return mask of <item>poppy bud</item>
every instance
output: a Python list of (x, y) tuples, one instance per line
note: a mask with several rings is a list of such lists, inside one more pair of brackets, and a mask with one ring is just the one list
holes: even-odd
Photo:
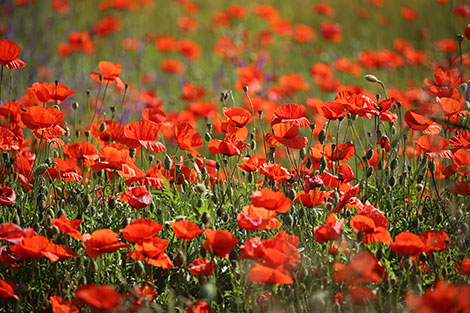
[(338, 192), (334, 192), (332, 198), (332, 203), (333, 205), (337, 205), (340, 199), (339, 193)]
[(383, 170), (383, 161), (381, 160), (380, 159), (377, 165), (378, 172), (379, 171)]
[(430, 173), (434, 173), (436, 170), (436, 165), (433, 159), (430, 159), (428, 162), (428, 169), (432, 172)]
[(175, 257), (173, 261), (173, 262), (176, 267), (182, 267), (183, 264), (184, 266), (185, 259), (183, 253), (182, 253), (179, 251)]
[(76, 110), (79, 108), (79, 103), (78, 102), (74, 102), (72, 105), (72, 107), (75, 111)]
[(215, 285), (211, 282), (206, 282), (208, 283), (204, 284), (200, 290), (200, 297), (204, 299), (214, 299), (217, 295), (217, 289)]
[(52, 238), (56, 236), (59, 232), (59, 228), (55, 225), (51, 225), (47, 230), (47, 238), (51, 239)]
[(364, 79), (372, 83), (375, 83), (379, 82), (379, 79), (375, 76), (371, 74), (366, 74), (364, 77)]
[(424, 175), (423, 174), (419, 174), (417, 177), (417, 182), (420, 183), (421, 183), (424, 177)]
[(171, 158), (167, 153), (164, 158), (164, 169), (167, 171), (169, 171), (172, 166), (172, 162), (173, 163)]
[(81, 131), (77, 129), (75, 132), (75, 135), (77, 138), (80, 137), (81, 132), (79, 132)]
[(229, 221), (230, 217), (228, 213), (226, 213), (223, 217), (223, 219), (222, 217), (223, 222), (227, 223)]
[(114, 198), (110, 198), (108, 201), (108, 206), (110, 209), (114, 209), (115, 207), (116, 200)]
[(258, 110), (258, 117), (261, 118), (263, 111), (262, 110)]
[(201, 216), (201, 221), (205, 226), (208, 222), (209, 224), (210, 218), (210, 216), (208, 212), (206, 210)]
[(372, 176), (373, 172), (373, 167), (369, 166), (368, 168), (367, 166), (366, 173), (366, 178), (368, 178)]
[(456, 36), (456, 40), (460, 43), (463, 41), (464, 37), (462, 34), (457, 34)]
[(311, 159), (309, 158), (307, 158), (305, 165), (308, 169), (310, 169), (312, 165)]
[(248, 86), (243, 86), (243, 91), (246, 93), (248, 93), (248, 89), (249, 91)]
[(111, 105), (113, 106), (110, 106), (110, 110), (113, 114), (114, 113), (116, 109), (115, 106)]
[(33, 173), (33, 177), (36, 177), (42, 175), (46, 172), (49, 167), (49, 165), (45, 163), (41, 164), (42, 165), (37, 166)]
[(374, 153), (372, 149), (369, 149), (366, 153), (366, 159), (368, 160), (372, 159)]
[(104, 132), (106, 129), (106, 123), (104, 122), (102, 122), (99, 127), (99, 131), (102, 132)]
[(395, 176), (391, 175), (393, 176), (390, 176), (389, 181), (388, 181), (390, 186), (393, 187), (395, 186), (396, 182)]
[(320, 160), (320, 165), (319, 169), (321, 173), (322, 172), (326, 169), (327, 165), (327, 162), (325, 156), (322, 156)]
[(412, 265), (412, 261), (410, 257), (408, 257), (405, 259), (404, 266), (407, 271), (408, 271), (412, 268), (413, 264)]
[(325, 212), (331, 212), (333, 210), (334, 206), (332, 203), (328, 202), (325, 204)]
[(212, 139), (212, 137), (210, 133), (208, 132), (206, 132), (205, 135), (205, 137), (204, 137), (206, 141), (211, 141)]
[(88, 130), (87, 129), (84, 133), (85, 137), (88, 138), (90, 137), (90, 131)]
[(201, 247), (200, 250), (200, 254), (202, 258), (206, 258), (207, 254), (207, 250), (203, 247)]
[(467, 90), (468, 86), (467, 83), (463, 83), (459, 85), (458, 88), (459, 91), (461, 95), (464, 95)]
[(99, 269), (98, 264), (95, 260), (93, 260), (91, 261), (89, 266), (90, 266), (91, 271), (96, 272), (98, 272)]
[(136, 263), (134, 265), (134, 272), (139, 276), (144, 276), (146, 272), (143, 263), (140, 261), (136, 261)]
[(200, 183), (196, 185), (195, 188), (198, 193), (203, 194), (206, 190), (206, 186), (204, 184)]
[(391, 162), (390, 166), (390, 170), (393, 172), (398, 166), (398, 158), (394, 158)]
[(364, 234), (363, 233), (362, 228), (357, 234), (357, 242), (360, 242), (358, 243), (362, 242)]
[(231, 261), (235, 261), (238, 260), (238, 254), (236, 250), (234, 249), (236, 248), (232, 248), (229, 253), (229, 258)]
[(323, 129), (319, 132), (318, 137), (318, 139), (321, 145), (322, 144), (325, 142), (326, 138), (326, 131), (327, 130)]
[(78, 284), (81, 285), (87, 284), (87, 279), (85, 275), (84, 275), (80, 277), (78, 281)]
[(256, 141), (253, 140), (253, 142), (252, 140), (250, 146), (251, 150), (256, 150), (257, 146)]
[(204, 200), (202, 199), (198, 199), (197, 206), (198, 207), (200, 208), (204, 206)]
[(416, 189), (419, 194), (423, 189), (424, 188), (422, 184), (417, 184)]
[(300, 148), (299, 154), (302, 159), (303, 159), (305, 158), (307, 154), (307, 150), (306, 148), (302, 148), (301, 150)]
[(379, 247), (376, 253), (376, 257), (380, 262), (381, 257), (382, 259), (383, 254), (383, 250)]

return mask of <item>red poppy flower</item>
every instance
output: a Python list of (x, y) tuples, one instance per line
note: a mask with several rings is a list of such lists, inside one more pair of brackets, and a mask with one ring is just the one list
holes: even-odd
[(369, 252), (365, 251), (357, 254), (351, 259), (350, 263), (346, 265), (338, 262), (334, 263), (335, 272), (333, 277), (335, 281), (339, 282), (346, 281), (346, 285), (349, 286), (359, 284), (370, 283), (375, 282), (379, 283), (384, 281), (387, 277), (387, 273), (385, 267), (378, 261), (376, 257)]
[(13, 293), (17, 290), (17, 285), (13, 282), (5, 280), (0, 279), (0, 298), (7, 298), (12, 297), (16, 299), (17, 300), (19, 300), (18, 296)]
[(468, 312), (470, 305), (468, 294), (470, 294), (470, 285), (449, 284), (443, 281), (438, 281), (434, 288), (430, 288), (422, 295), (417, 295), (409, 294), (405, 296), (405, 302), (412, 313), (429, 313), (452, 312)]
[(143, 244), (143, 241), (149, 240), (156, 236), (163, 228), (163, 226), (155, 221), (148, 219), (142, 218), (134, 220), (124, 228), (119, 230), (122, 234), (124, 239), (131, 242), (139, 244)]
[(51, 107), (46, 108), (37, 106), (32, 106), (23, 110), (25, 110), (21, 117), (23, 123), (30, 129), (35, 130), (41, 128), (49, 128), (62, 123), (64, 115), (59, 109)]
[(288, 271), (285, 270), (282, 265), (277, 268), (273, 268), (268, 266), (263, 265), (259, 263), (255, 263), (255, 264), (250, 270), (247, 277), (249, 281), (257, 282), (261, 282), (269, 284), (293, 284), (294, 281)]
[(430, 157), (452, 158), (452, 151), (445, 149), (449, 144), (448, 140), (438, 135), (422, 135), (419, 139), (414, 141), (417, 146)]
[(212, 313), (213, 311), (213, 310), (207, 302), (201, 301), (196, 301), (188, 307), (186, 313)]
[(314, 28), (308, 25), (302, 24), (297, 24), (293, 29), (293, 33), (292, 35), (294, 40), (298, 43), (306, 43), (314, 41), (316, 37), (316, 34)]
[(201, 273), (206, 276), (213, 274), (215, 269), (216, 264), (213, 262), (207, 259), (205, 259), (201, 257), (195, 260), (188, 265), (188, 269), (194, 276), (198, 277)]
[(318, 205), (324, 204), (325, 202), (325, 198), (329, 198), (334, 191), (322, 191), (314, 189), (312, 189), (307, 192), (304, 190), (302, 190), (296, 193), (296, 197), (294, 200), (295, 203), (301, 203), (303, 206), (308, 207), (312, 207)]
[(248, 145), (242, 141), (237, 139), (235, 134), (230, 134), (225, 137), (224, 140), (213, 139), (209, 142), (208, 147), (210, 153), (215, 154), (223, 154), (229, 156), (240, 155), (241, 150), (248, 148)]
[(368, 244), (378, 242), (382, 242), (388, 244), (392, 241), (391, 236), (385, 227), (381, 226), (375, 224), (375, 221), (371, 218), (365, 215), (356, 215), (351, 218), (350, 223), (351, 226), (356, 233), (362, 232), (363, 236), (362, 243)]
[(74, 238), (79, 239), (77, 240), (82, 240), (82, 235), (78, 230), (78, 228), (82, 222), (82, 220), (78, 219), (73, 220), (69, 220), (65, 215), (61, 215), (59, 219), (52, 218), (51, 220), (51, 224), (56, 225), (59, 229), (60, 231), (69, 235)]
[(136, 245), (136, 249), (128, 253), (128, 257), (138, 261), (143, 261), (151, 265), (156, 267), (160, 267), (164, 269), (170, 269), (174, 267), (174, 265), (165, 252), (164, 252), (168, 245), (168, 240), (157, 237), (154, 238), (142, 241)]
[(181, 53), (189, 60), (192, 61), (198, 58), (201, 54), (201, 48), (198, 44), (193, 41), (189, 39), (183, 39), (178, 42), (177, 50)]
[(205, 95), (205, 89), (201, 86), (189, 83), (185, 83), (183, 87), (183, 94), (179, 97), (182, 99), (188, 101), (196, 101), (204, 97)]
[(16, 254), (26, 256), (34, 259), (38, 259), (43, 257), (47, 257), (50, 261), (55, 262), (60, 260), (64, 260), (68, 258), (74, 257), (77, 255), (72, 250), (62, 245), (57, 245), (53, 243), (48, 239), (45, 236), (34, 235), (30, 237), (25, 237), (20, 243), (15, 245), (11, 247), (11, 251)]
[(422, 253), (425, 246), (425, 242), (424, 242), (423, 238), (415, 234), (408, 232), (402, 232), (396, 236), (394, 242), (389, 245), (393, 251), (399, 254), (409, 256), (416, 256)]
[(351, 302), (356, 305), (365, 306), (376, 300), (379, 297), (373, 293), (372, 292), (367, 286), (352, 286), (349, 290), (349, 295), (351, 298)]
[(176, 59), (164, 59), (161, 63), (161, 67), (163, 71), (168, 73), (175, 74), (179, 74), (183, 73), (186, 69), (186, 65), (180, 61)]
[(18, 244), (26, 237), (31, 237), (37, 234), (35, 232), (32, 228), (28, 228), (24, 229), (17, 225), (13, 223), (3, 223), (1, 224), (0, 225), (0, 242), (4, 241), (8, 242), (12, 244)]
[(70, 89), (65, 85), (61, 83), (36, 82), (31, 86), (38, 100), (42, 102), (57, 101), (62, 101), (71, 96), (77, 93)]
[(339, 24), (332, 22), (326, 21), (328, 22), (322, 22), (320, 25), (320, 30), (324, 39), (328, 41), (331, 41), (336, 43), (341, 42), (343, 38), (342, 33), (342, 28)]
[(111, 286), (105, 285), (101, 285), (97, 286), (93, 284), (91, 285), (83, 285), (79, 286), (75, 292), (76, 298), (82, 301), (91, 307), (96, 310), (113, 310), (119, 306), (123, 296), (119, 293)]
[(22, 141), (24, 141), (13, 132), (4, 127), (0, 126), (0, 149), (5, 150), (18, 150), (22, 145)]
[(291, 174), (286, 168), (282, 167), (282, 164), (270, 163), (264, 163), (260, 168), (260, 173), (268, 177), (269, 179), (278, 181), (281, 180), (285, 180), (290, 178)]
[(274, 229), (278, 228), (283, 225), (275, 218), (277, 214), (275, 211), (271, 211), (261, 207), (260, 208), (252, 205), (244, 207), (242, 212), (237, 215), (238, 226), (242, 229), (257, 230)]
[(248, 110), (239, 107), (235, 107), (231, 108), (224, 107), (223, 109), (223, 113), (229, 124), (232, 126), (240, 128), (243, 127), (250, 121), (254, 118)]
[(180, 122), (176, 124), (175, 134), (176, 140), (180, 149), (184, 150), (189, 151), (193, 157), (199, 157), (201, 154), (194, 149), (203, 146), (202, 138), (198, 131), (193, 128), (189, 123), (185, 122)]
[(400, 10), (400, 13), (403, 19), (404, 19), (407, 21), (415, 21), (418, 17), (417, 12), (413, 9), (412, 8), (403, 6)]
[(425, 117), (432, 113), (427, 110), (422, 110), (419, 109), (415, 110), (410, 110), (405, 113), (404, 119), (406, 123), (411, 129), (421, 131), (425, 134), (432, 135), (439, 134), (442, 129), (441, 125)]
[(460, 79), (460, 75), (459, 71), (453, 70), (449, 70), (444, 72), (442, 69), (438, 68), (434, 73), (435, 81), (429, 79), (425, 79), (424, 82), (426, 85), (426, 90), (433, 95), (437, 97), (451, 97), (453, 93), (455, 88), (459, 85), (461, 81)]
[(49, 299), (50, 305), (51, 303), (52, 311), (55, 313), (78, 313), (79, 309), (74, 305), (72, 303), (65, 300), (59, 296), (50, 296)]
[(107, 146), (100, 150), (99, 155), (99, 161), (97, 161), (90, 167), (94, 172), (98, 172), (102, 170), (102, 169), (113, 170), (121, 171), (123, 169), (123, 165), (133, 165), (133, 160), (130, 158), (128, 149), (124, 147), (119, 147), (115, 145), (113, 146)]
[(251, 202), (254, 206), (263, 208), (280, 213), (285, 213), (289, 211), (291, 207), (291, 200), (288, 198), (281, 192), (272, 191), (272, 190), (264, 188), (263, 190), (253, 192), (251, 196)]
[(0, 39), (0, 64), (8, 68), (13, 69), (17, 69), (25, 67), (26, 63), (18, 58), (19, 53), (22, 49), (15, 43), (7, 39)]
[(314, 227), (314, 240), (321, 242), (331, 241), (339, 239), (341, 235), (341, 229), (345, 219), (337, 220), (333, 214), (327, 218), (325, 223), (323, 225)]
[(312, 8), (316, 11), (315, 12), (321, 15), (324, 15), (333, 18), (335, 17), (336, 13), (329, 3), (325, 2), (322, 2), (317, 4)]
[(169, 223), (177, 238), (183, 238), (187, 240), (188, 241), (190, 241), (203, 232), (203, 230), (196, 224), (190, 221), (186, 221), (180, 220), (182, 221), (171, 222)]
[(92, 31), (100, 36), (106, 36), (112, 33), (119, 31), (122, 27), (122, 23), (118, 17), (111, 15), (107, 16), (106, 16), (101, 19), (92, 27)]
[(297, 137), (299, 130), (297, 124), (293, 122), (283, 122), (272, 125), (273, 133), (266, 134), (266, 142), (271, 145), (280, 146), (285, 146), (289, 148), (296, 149), (302, 149), (307, 146), (308, 140), (306, 137), (301, 136)]
[(350, 159), (354, 156), (355, 151), (354, 144), (349, 142), (345, 143), (338, 143), (338, 145), (331, 143), (326, 144), (324, 147), (324, 153), (323, 153), (327, 160), (334, 161), (346, 161)]
[(9, 206), (14, 204), (16, 199), (16, 194), (12, 188), (8, 187), (4, 187), (0, 188), (0, 205), (2, 205)]
[(439, 252), (444, 250), (447, 246), (447, 242), (450, 240), (449, 236), (445, 232), (437, 230), (430, 230), (425, 232), (420, 235), (420, 236), (423, 240), (425, 245), (423, 249), (423, 252), (435, 251)]
[(145, 186), (134, 186), (136, 187), (131, 187), (120, 196), (119, 201), (123, 202), (127, 202), (133, 207), (139, 209), (143, 208), (149, 205), (152, 201), (152, 194), (147, 190)]
[(266, 158), (259, 155), (254, 155), (251, 157), (243, 157), (242, 162), (244, 163), (242, 164), (237, 164), (238, 168), (247, 172), (252, 172), (257, 171), (260, 166), (266, 162)]
[(98, 152), (96, 147), (92, 144), (86, 141), (81, 141), (83, 142), (78, 142), (74, 144), (69, 142), (63, 147), (64, 151), (64, 153), (76, 159), (84, 159), (94, 161), (98, 159)]
[(95, 258), (99, 256), (104, 253), (111, 253), (116, 251), (121, 248), (129, 248), (131, 247), (127, 244), (119, 242), (118, 234), (110, 229), (101, 229), (99, 230), (95, 230), (91, 235), (87, 233), (82, 236), (82, 242), (88, 256)]
[(117, 87), (122, 89), (126, 86), (119, 77), (121, 73), (121, 65), (116, 63), (112, 63), (107, 61), (100, 61), (98, 65), (100, 71), (99, 73), (95, 72), (91, 72), (90, 75), (92, 79), (98, 82), (106, 83), (107, 84), (116, 82)]
[(239, 241), (232, 233), (226, 230), (220, 230), (206, 229), (204, 232), (206, 236), (207, 240), (204, 244), (204, 248), (218, 256), (223, 258), (228, 257), (230, 251)]
[(166, 147), (160, 142), (156, 140), (158, 137), (160, 130), (160, 126), (157, 124), (149, 120), (143, 120), (127, 123), (123, 128), (123, 133), (125, 138), (137, 142), (137, 146), (132, 143), (125, 142), (126, 145), (132, 148), (137, 148), (139, 144), (146, 148), (155, 152), (161, 152), (166, 151)]

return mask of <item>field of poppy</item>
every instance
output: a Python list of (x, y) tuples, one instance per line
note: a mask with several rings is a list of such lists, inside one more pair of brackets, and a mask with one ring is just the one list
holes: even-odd
[(379, 312), (470, 312), (470, 80), (470, 5), (462, 0), (290, 0), (79, 0), (6, 0), (0, 2), (0, 262), (0, 312)]

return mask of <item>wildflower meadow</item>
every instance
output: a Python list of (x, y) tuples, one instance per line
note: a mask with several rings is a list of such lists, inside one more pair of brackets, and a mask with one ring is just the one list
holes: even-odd
[(461, 0), (237, 0), (1, 0), (0, 13), (0, 313), (44, 312), (65, 313), (88, 312), (184, 312), (188, 313), (249, 312), (259, 313), (350, 312), (470, 313), (470, 2)]

